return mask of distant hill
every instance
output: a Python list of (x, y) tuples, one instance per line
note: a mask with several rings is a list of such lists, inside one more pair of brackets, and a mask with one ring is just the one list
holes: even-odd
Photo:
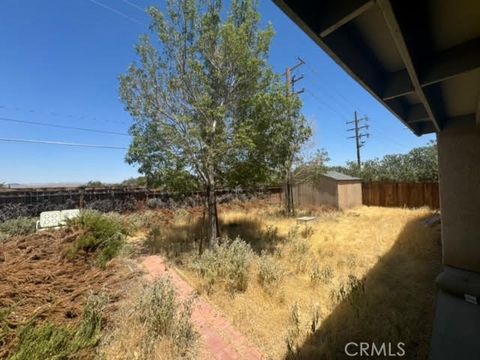
[(21, 183), (23, 184), (18, 183), (14, 183), (6, 184), (7, 189), (8, 188), (16, 189), (29, 188), (40, 188), (61, 187), (77, 187), (85, 185), (85, 183), (64, 183), (60, 182), (58, 183)]

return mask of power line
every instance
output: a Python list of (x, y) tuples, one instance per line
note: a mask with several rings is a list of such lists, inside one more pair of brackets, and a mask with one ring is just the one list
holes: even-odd
[(337, 114), (342, 118), (345, 120), (346, 118), (346, 116), (342, 114), (339, 114), (339, 111), (335, 110), (330, 104), (330, 103), (324, 101), (318, 97), (318, 96), (308, 89), (304, 90), (320, 105), (326, 107), (328, 107), (333, 114)]
[(81, 120), (86, 119), (111, 123), (116, 123), (126, 125), (130, 125), (128, 122), (119, 120), (107, 119), (102, 118), (98, 119), (97, 117), (85, 115), (76, 115), (55, 111), (40, 111), (33, 109), (29, 108), (15, 107), (11, 107), (3, 105), (0, 105), (0, 108), (3, 109), (12, 110), (17, 112), (22, 111), (30, 113), (37, 113), (46, 115), (50, 116), (59, 117), (73, 118)]
[(94, 4), (110, 11), (132, 22), (136, 23), (140, 25), (144, 25), (141, 22), (134, 18), (133, 18), (126, 14), (120, 11), (102, 3), (96, 0), (89, 0), (90, 2)]
[[(356, 106), (348, 99), (344, 96), (342, 92), (337, 89), (333, 84), (330, 84), (330, 85), (328, 90), (332, 91), (336, 94), (347, 104), (353, 108), (356, 108)], [(310, 64), (306, 63), (308, 69), (315, 75), (319, 77), (321, 77), (320, 73), (311, 66)], [(312, 78), (315, 79), (315, 78), (316, 77)]]
[(49, 123), (30, 121), (21, 120), (10, 118), (0, 117), (0, 121), (9, 122), (19, 123), (29, 125), (34, 125), (41, 126), (58, 128), (74, 130), (80, 131), (100, 133), (113, 135), (126, 136), (130, 136), (129, 134), (125, 133), (116, 132), (105, 130), (93, 129), (89, 128), (75, 127), (64, 125)]
[(125, 0), (121, 0), (125, 3), (131, 6), (144, 13), (145, 13), (145, 9), (142, 8), (136, 4), (131, 2), (132, 1)]
[(114, 149), (127, 150), (127, 148), (118, 146), (108, 145), (89, 144), (77, 143), (64, 142), (56, 141), (41, 140), (23, 139), (1, 138), (0, 137), (0, 141), (7, 142), (30, 143), (40, 144), (57, 145), (76, 147), (100, 148), (109, 149)]
[[(336, 95), (339, 100), (343, 100), (343, 103), (354, 109), (359, 107), (353, 104), (348, 98), (344, 96), (342, 92), (336, 87), (334, 83), (328, 84), (328, 90), (323, 82), (313, 80), (317, 80), (314, 76), (312, 81), (319, 87), (329, 91), (325, 95)], [(382, 136), (388, 139), (393, 143), (403, 148), (408, 147), (408, 145), (401, 143), (394, 139), (389, 135), (389, 131), (383, 127), (383, 122), (378, 122), (375, 127), (378, 131), (382, 132)], [(307, 62), (306, 65), (310, 72), (320, 78), (320, 73)], [(334, 104), (338, 106), (343, 112), (346, 109), (338, 102), (337, 102), (333, 96), (330, 96)], [(333, 110), (329, 102), (328, 104), (329, 108)]]

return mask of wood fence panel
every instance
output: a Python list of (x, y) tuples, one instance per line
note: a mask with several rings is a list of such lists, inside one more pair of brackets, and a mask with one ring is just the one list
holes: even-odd
[(418, 207), (427, 206), (433, 209), (437, 209), (440, 207), (439, 190), (438, 183), (428, 182), (430, 183), (380, 182), (368, 182), (362, 184), (362, 190), (363, 204), (370, 206), (397, 207)]

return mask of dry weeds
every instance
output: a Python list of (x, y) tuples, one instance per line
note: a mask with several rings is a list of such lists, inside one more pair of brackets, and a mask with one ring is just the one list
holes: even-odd
[[(230, 236), (239, 236), (251, 244), (259, 256), (268, 251), (287, 273), (276, 291), (266, 291), (258, 281), (251, 281), (244, 292), (233, 295), (219, 286), (208, 296), (244, 334), (271, 358), (280, 359), (287, 356), (287, 339), (291, 338), (291, 307), (297, 303), (300, 315), (298, 335), (291, 342), (297, 357), (309, 359), (323, 358), (334, 359), (344, 357), (343, 348), (348, 341), (402, 341), (406, 343), (406, 352), (413, 357), (426, 358), (433, 316), (435, 293), (434, 278), (441, 268), (439, 228), (424, 227), (421, 221), (432, 213), (429, 209), (409, 209), (365, 207), (343, 212), (319, 211), (317, 222), (299, 226), (294, 219), (278, 217), (278, 207), (266, 206), (253, 208), (229, 206), (221, 209), (222, 227)], [(202, 280), (189, 267), (185, 261), (183, 269), (192, 284), (202, 290)], [(250, 279), (258, 278), (258, 266), (253, 266)], [(309, 213), (314, 215), (316, 210), (310, 208)]]
[(2, 322), (5, 330), (0, 351), (0, 358), (6, 357), (10, 353), (18, 341), (17, 332), (34, 318), (37, 324), (47, 321), (60, 325), (73, 325), (80, 321), (87, 299), (91, 294), (107, 293), (109, 297), (109, 303), (106, 309), (106, 314), (110, 313), (115, 310), (115, 304), (124, 294), (122, 284), (139, 274), (130, 268), (124, 259), (115, 259), (108, 264), (105, 271), (94, 265), (94, 259), (89, 255), (72, 259), (67, 258), (67, 253), (72, 241), (77, 238), (78, 234), (68, 229), (54, 232), (44, 232), (24, 237), (17, 237), (5, 242), (0, 245), (0, 308), (8, 310)]

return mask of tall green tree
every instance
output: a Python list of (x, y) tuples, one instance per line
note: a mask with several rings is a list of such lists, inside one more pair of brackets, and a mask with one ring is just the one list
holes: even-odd
[(437, 147), (436, 143), (432, 141), (428, 145), (415, 148), (405, 154), (391, 154), (385, 155), (382, 159), (377, 158), (363, 162), (361, 168), (354, 162), (347, 162), (346, 166), (336, 167), (333, 168), (349, 175), (358, 177), (365, 181), (390, 181), (421, 182), (438, 181), (438, 160)]
[(289, 112), (299, 109), (298, 99), (288, 95), (278, 75), (274, 74), (267, 60), (273, 32), (272, 26), (259, 29), (260, 18), (256, 8), (257, 2), (253, 0), (232, 0), (230, 9), (225, 14), (220, 0), (169, 0), (166, 13), (153, 6), (148, 11), (152, 19), (151, 29), (156, 37), (143, 36), (136, 48), (140, 62), (131, 64), (127, 73), (120, 77), (120, 94), (126, 108), (136, 121), (130, 131), (134, 137), (127, 155), (127, 162), (138, 164), (140, 172), (172, 187), (183, 180), (194, 181), (206, 192), (210, 238), (209, 245), (214, 244), (219, 234), (215, 189), (221, 185), (251, 185), (268, 180), (286, 160), (276, 152), (280, 148), (274, 141), (279, 139), (288, 144), (292, 135), (288, 130), (291, 126)]
[(295, 182), (315, 182), (322, 175), (328, 170), (327, 164), (330, 160), (327, 150), (323, 149), (317, 149), (315, 153), (311, 156), (305, 159), (301, 159), (301, 161), (298, 165), (294, 170), (294, 176)]

